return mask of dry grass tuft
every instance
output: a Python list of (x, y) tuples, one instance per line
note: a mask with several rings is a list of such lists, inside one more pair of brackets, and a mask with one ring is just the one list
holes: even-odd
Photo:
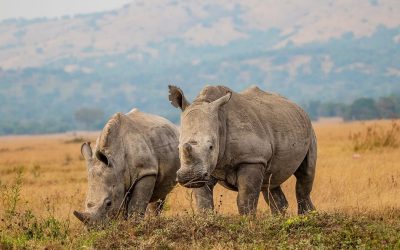
[(230, 216), (213, 214), (199, 215), (182, 215), (176, 218), (166, 217), (157, 218), (151, 217), (135, 227), (129, 222), (118, 222), (102, 232), (92, 245), (96, 248), (117, 249), (155, 248), (172, 249), (280, 249), (302, 249), (321, 248), (336, 249), (359, 248), (380, 248), (383, 244), (390, 249), (400, 247), (399, 231), (400, 225), (398, 218), (400, 211), (392, 210), (383, 217), (367, 214), (351, 216), (340, 213), (328, 214), (324, 213), (320, 214), (315, 213), (305, 216), (275, 217), (264, 215), (256, 217)]
[(71, 144), (81, 144), (87, 141), (89, 141), (83, 137), (73, 137), (72, 139), (68, 139), (63, 142), (67, 144), (73, 143)]
[(359, 151), (363, 151), (376, 149), (383, 148), (395, 148), (399, 147), (400, 143), (400, 124), (394, 120), (389, 128), (385, 128), (376, 124), (367, 126), (363, 132), (350, 133), (349, 138), (352, 142), (354, 151), (358, 152)]

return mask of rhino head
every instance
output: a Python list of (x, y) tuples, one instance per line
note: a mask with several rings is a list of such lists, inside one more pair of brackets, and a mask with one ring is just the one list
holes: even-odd
[(123, 202), (125, 190), (124, 180), (116, 170), (116, 164), (118, 164), (118, 159), (112, 159), (103, 152), (97, 150), (93, 156), (92, 148), (91, 148), (90, 143), (83, 143), (81, 149), (81, 153), (86, 162), (88, 173), (88, 191), (86, 201), (85, 211), (83, 212), (74, 211), (74, 215), (87, 226), (91, 226), (98, 225), (105, 222), (109, 219), (115, 217), (119, 211), (122, 202)]
[(173, 106), (181, 109), (181, 130), (179, 142), (179, 154), (181, 166), (177, 173), (177, 179), (180, 184), (186, 187), (193, 188), (202, 187), (210, 178), (211, 174), (215, 168), (220, 154), (222, 144), (221, 139), (221, 134), (225, 131), (221, 131), (221, 123), (219, 117), (220, 109), (231, 99), (231, 93), (223, 93), (223, 96), (216, 99), (210, 102), (205, 101), (189, 103), (186, 99), (181, 89), (174, 86), (169, 86), (169, 90), (170, 94), (169, 98)]

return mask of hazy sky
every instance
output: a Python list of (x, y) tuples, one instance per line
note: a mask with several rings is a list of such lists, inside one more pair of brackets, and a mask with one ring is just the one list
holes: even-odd
[(16, 17), (32, 18), (39, 17), (55, 17), (65, 15), (70, 15), (80, 13), (88, 13), (100, 11), (116, 9), (133, 0), (0, 0), (0, 20)]

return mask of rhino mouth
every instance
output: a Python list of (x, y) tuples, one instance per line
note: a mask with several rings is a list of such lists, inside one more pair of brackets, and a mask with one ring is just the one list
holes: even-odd
[(199, 188), (204, 186), (209, 180), (209, 178), (207, 178), (204, 176), (203, 176), (199, 178), (195, 178), (185, 182), (180, 182), (181, 185), (187, 188)]
[(181, 168), (177, 173), (177, 179), (179, 183), (180, 184), (184, 187), (189, 188), (198, 188), (203, 186), (210, 180), (210, 176), (208, 172), (206, 171), (196, 170), (199, 169), (204, 169), (200, 164), (196, 164), (195, 166), (188, 168)]
[(184, 183), (186, 184), (180, 184), (183, 186), (187, 188), (198, 188), (203, 187), (206, 183), (208, 181), (200, 180), (199, 181)]
[(98, 229), (102, 229), (106, 227), (110, 222), (112, 218), (113, 217), (108, 216), (108, 215), (101, 219), (95, 217), (91, 214), (86, 212), (73, 211), (73, 215), (82, 222), (87, 230)]

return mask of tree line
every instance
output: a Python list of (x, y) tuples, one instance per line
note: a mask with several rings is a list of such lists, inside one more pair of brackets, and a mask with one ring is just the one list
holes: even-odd
[(338, 102), (331, 102), (311, 101), (303, 105), (303, 107), (310, 116), (312, 120), (318, 120), (319, 117), (341, 117), (345, 120), (359, 120), (382, 119), (395, 119), (400, 118), (400, 94), (398, 95), (390, 95), (376, 99), (365, 97), (358, 98), (349, 104)]
[[(309, 115), (312, 120), (318, 120), (319, 117), (342, 117), (345, 121), (356, 120), (385, 119), (395, 119), (400, 118), (400, 94), (381, 97), (376, 99), (365, 97), (359, 98), (348, 104), (337, 102), (310, 101), (302, 106)], [(31, 134), (54, 133), (77, 130), (100, 130), (104, 125), (108, 118), (112, 115), (97, 107), (83, 107), (76, 110), (72, 116), (65, 114), (64, 116), (54, 119), (47, 119), (30, 121), (28, 120), (12, 121), (8, 119), (0, 119), (0, 135), (11, 134)], [(179, 112), (167, 112), (167, 118), (174, 122), (179, 123)]]

